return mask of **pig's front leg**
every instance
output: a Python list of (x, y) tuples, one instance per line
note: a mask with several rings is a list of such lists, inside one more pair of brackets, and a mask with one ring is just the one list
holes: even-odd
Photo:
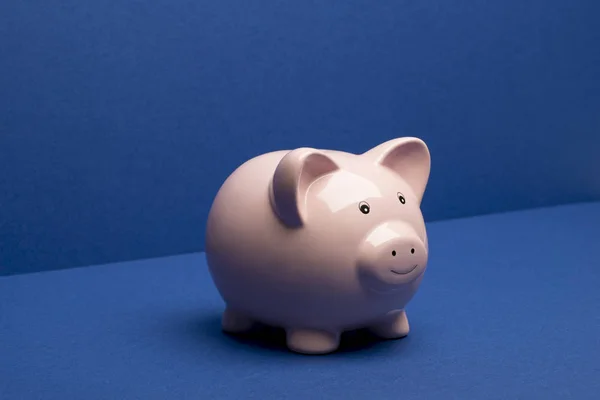
[(325, 354), (335, 351), (339, 347), (340, 339), (340, 332), (331, 332), (319, 330), (305, 329), (286, 329), (287, 345), (290, 350), (300, 353), (309, 354)]
[(242, 313), (236, 311), (229, 308), (226, 308), (222, 316), (221, 322), (223, 331), (234, 334), (239, 333), (243, 333), (249, 331), (254, 325), (254, 321)]
[(370, 327), (371, 331), (378, 336), (385, 339), (395, 339), (407, 336), (409, 332), (409, 324), (405, 310), (395, 310), (390, 312), (382, 319), (374, 325)]

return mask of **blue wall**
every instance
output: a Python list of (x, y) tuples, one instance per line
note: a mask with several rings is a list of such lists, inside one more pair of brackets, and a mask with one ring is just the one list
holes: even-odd
[(433, 155), (432, 177), (423, 208), (428, 220), (600, 199), (600, 4), (597, 0), (407, 1), (338, 1), (158, 0), (150, 2), (127, 0), (7, 0), (0, 2), (0, 275), (53, 269), (202, 250), (205, 217), (218, 186), (236, 166), (254, 155), (276, 149), (310, 146), (360, 152), (394, 136), (415, 135), (427, 140)]

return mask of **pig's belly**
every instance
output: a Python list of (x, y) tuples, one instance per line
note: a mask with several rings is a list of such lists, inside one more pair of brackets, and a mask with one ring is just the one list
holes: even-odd
[[(406, 291), (386, 298), (373, 296), (369, 298), (363, 293), (358, 292), (353, 294), (341, 293), (332, 288), (329, 294), (319, 293), (310, 293), (310, 288), (305, 286), (306, 294), (296, 288), (291, 288), (293, 292), (286, 292), (286, 287), (280, 287), (276, 290), (272, 287), (264, 290), (250, 290), (246, 289), (245, 293), (239, 292), (235, 293), (222, 288), (223, 296), (228, 307), (240, 311), (253, 319), (269, 325), (286, 328), (324, 329), (334, 331), (344, 331), (364, 327), (374, 323), (390, 311), (404, 308), (411, 296)], [(259, 288), (258, 284), (253, 287)]]
[(350, 268), (343, 268), (348, 272), (336, 280), (331, 279), (331, 274), (316, 273), (335, 266), (329, 265), (300, 265), (301, 259), (282, 264), (271, 264), (267, 257), (256, 256), (243, 262), (221, 261), (218, 256), (213, 255), (210, 262), (213, 279), (227, 306), (266, 324), (287, 328), (301, 328), (328, 329), (339, 331), (363, 327), (372, 323), (392, 310), (404, 308), (414, 295), (419, 284), (401, 286), (393, 294), (378, 294), (362, 287)]

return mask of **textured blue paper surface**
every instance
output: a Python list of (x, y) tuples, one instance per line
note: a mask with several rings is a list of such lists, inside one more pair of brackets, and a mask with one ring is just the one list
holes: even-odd
[(210, 280), (202, 253), (175, 257), (0, 278), (0, 400), (129, 399), (443, 399), (558, 399), (597, 400), (600, 388), (600, 203), (596, 203), (434, 223), (429, 226), (431, 259), (421, 291), (407, 309), (413, 332), (405, 339), (376, 343), (361, 335), (346, 335), (341, 352), (325, 356), (303, 356), (287, 352), (282, 346), (282, 333), (275, 331), (262, 340), (240, 340), (221, 334), (219, 318), (223, 305)]
[(226, 176), (247, 159), (266, 151), (306, 146), (361, 152), (394, 136), (420, 136), (432, 150), (432, 177), (422, 206), (427, 220), (600, 199), (600, 0), (497, 0), (493, 1), (437, 0), (299, 0), (277, 1), (221, 0), (27, 0), (4, 0), (0, 2), (0, 275), (203, 251), (205, 220), (213, 197)]

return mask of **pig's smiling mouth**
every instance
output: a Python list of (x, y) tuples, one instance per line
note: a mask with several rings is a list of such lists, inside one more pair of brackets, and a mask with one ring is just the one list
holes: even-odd
[(401, 272), (391, 269), (391, 272), (398, 275), (405, 275), (410, 273), (415, 270), (418, 266), (418, 264), (415, 264), (410, 270), (406, 272)]

